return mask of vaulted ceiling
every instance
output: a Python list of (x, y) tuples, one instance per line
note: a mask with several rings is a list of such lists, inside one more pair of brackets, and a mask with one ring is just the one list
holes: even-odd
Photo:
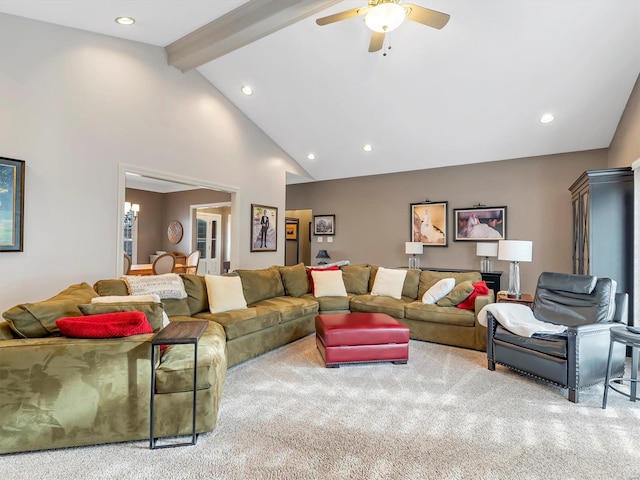
[[(526, 157), (608, 147), (640, 70), (640, 0), (530, 0), (510, 1), (470, 0), (409, 0), (413, 4), (450, 14), (450, 22), (440, 31), (408, 20), (388, 35), (384, 50), (367, 53), (371, 33), (360, 16), (321, 27), (315, 19), (365, 5), (366, 1), (313, 0), (139, 0), (135, 1), (1, 0), (0, 11), (167, 48), (169, 62), (186, 71), (193, 66), (179, 63), (193, 60), (194, 67), (262, 129), (309, 173), (309, 178), (289, 177), (289, 183), (350, 177)], [(133, 16), (137, 23), (127, 27), (115, 24), (114, 17)], [(541, 124), (540, 117), (549, 112), (556, 116), (552, 123)], [(239, 88), (249, 84), (255, 93), (246, 97)], [(200, 47), (188, 47), (194, 36), (200, 36)], [(179, 53), (186, 48), (195, 58)], [(370, 152), (363, 151), (364, 144), (373, 146)]]

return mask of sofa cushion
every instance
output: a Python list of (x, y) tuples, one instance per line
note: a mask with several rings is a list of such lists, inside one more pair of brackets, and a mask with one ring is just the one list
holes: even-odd
[(474, 291), (474, 287), (471, 281), (464, 281), (455, 286), (446, 296), (436, 302), (438, 306), (443, 307), (455, 307), (469, 297)]
[(305, 294), (310, 292), (310, 285), (308, 275), (305, 267), (303, 263), (292, 266), (280, 266), (279, 269), (285, 291), (287, 295), (295, 297), (300, 297)]
[(350, 310), (350, 299), (355, 295), (347, 293), (347, 296), (331, 297), (321, 297), (317, 298), (312, 295), (314, 294), (307, 294), (302, 297), (303, 299), (315, 301), (318, 305), (318, 310), (320, 313), (333, 312), (346, 312)]
[(154, 332), (151, 325), (143, 312), (137, 311), (130, 312), (118, 312), (78, 317), (67, 317), (56, 320), (56, 324), (63, 335), (67, 337), (84, 338), (109, 338), (126, 337), (141, 334), (146, 334)]
[(402, 269), (390, 269), (382, 267), (379, 267), (377, 271), (371, 292), (371, 295), (376, 296), (381, 296), (390, 297), (398, 300), (401, 298), (407, 271)]
[(95, 283), (93, 287), (96, 292), (101, 296), (122, 296), (129, 295), (129, 291), (126, 284), (123, 280), (119, 279), (107, 279), (103, 280), (100, 280)]
[(319, 271), (315, 270), (310, 272), (313, 280), (313, 295), (317, 298), (331, 296), (338, 296), (347, 297), (347, 292), (342, 277), (342, 273), (339, 269), (335, 270)]
[(424, 304), (420, 301), (415, 301), (408, 304), (405, 309), (405, 318), (413, 320), (417, 320), (434, 323), (455, 325), (469, 327), (475, 326), (475, 317), (474, 312), (454, 307), (443, 307), (436, 305)]
[(367, 265), (346, 265), (341, 268), (343, 275), (343, 279), (346, 290), (348, 293), (359, 294), (366, 294), (369, 290), (369, 279), (371, 272), (371, 268)]
[(434, 304), (442, 298), (451, 292), (455, 286), (455, 278), (445, 278), (438, 281), (425, 292), (421, 298), (423, 304)]
[(89, 302), (99, 294), (87, 283), (82, 283), (70, 286), (53, 297), (46, 300), (34, 303), (27, 303), (15, 306), (4, 312), (3, 316), (10, 324), (13, 331), (22, 338), (37, 338), (60, 334), (59, 328), (55, 325), (55, 320), (65, 317), (79, 316), (83, 315), (77, 305)]
[(189, 311), (189, 313), (183, 316), (189, 316), (204, 311), (209, 311), (208, 299), (208, 295), (205, 281), (203, 276), (188, 274), (182, 274), (181, 277), (183, 281), (187, 295), (187, 299), (186, 300)]
[(247, 303), (244, 297), (242, 283), (240, 277), (234, 276), (205, 275), (205, 281), (207, 288), (209, 308), (211, 313), (219, 313), (232, 310), (247, 308)]
[(406, 297), (410, 298), (414, 300), (418, 298), (419, 281), (420, 277), (421, 271), (416, 269), (406, 269), (407, 272), (403, 287), (402, 297)]
[(138, 311), (143, 312), (155, 332), (162, 329), (164, 324), (163, 313), (164, 311), (162, 303), (154, 302), (122, 302), (120, 303), (106, 303), (84, 304), (78, 305), (79, 310), (85, 315), (91, 315), (104, 314), (116, 312), (125, 312)]
[(474, 283), (482, 280), (480, 272), (439, 272), (427, 270), (423, 270), (420, 275), (418, 296), (415, 298), (421, 298), (428, 289), (441, 279), (451, 277), (455, 279), (457, 285), (462, 282), (467, 281)]
[(318, 313), (319, 304), (313, 296), (302, 298), (286, 296), (275, 297), (258, 302), (256, 306), (263, 307), (278, 311), (280, 315), (280, 323), (285, 323), (308, 315), (312, 315)]
[(411, 301), (411, 299), (397, 299), (385, 296), (376, 296), (369, 294), (352, 296), (350, 303), (350, 311), (355, 312), (380, 313), (385, 313), (397, 319), (404, 318), (405, 305)]
[(252, 306), (246, 309), (234, 310), (213, 314), (209, 312), (201, 312), (193, 316), (195, 318), (213, 321), (221, 325), (224, 329), (228, 341), (251, 333), (256, 332), (277, 324), (280, 322), (280, 313), (272, 308), (261, 306)]
[(273, 266), (266, 269), (256, 270), (236, 270), (242, 281), (244, 296), (249, 305), (253, 304), (262, 300), (285, 295), (285, 292), (281, 277), (280, 272), (277, 266)]

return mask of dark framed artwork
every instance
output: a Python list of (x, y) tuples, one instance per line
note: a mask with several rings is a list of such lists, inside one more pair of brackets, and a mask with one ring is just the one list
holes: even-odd
[(285, 236), (286, 240), (298, 240), (298, 229), (299, 223), (298, 219), (285, 219)]
[(24, 195), (25, 173), (25, 161), (0, 157), (0, 252), (22, 252), (24, 239)]
[(493, 241), (502, 240), (507, 238), (507, 206), (500, 207), (478, 207), (463, 209), (454, 209), (454, 241)]
[(410, 204), (411, 225), (410, 242), (422, 242), (424, 246), (435, 246), (444, 247), (448, 246), (447, 210), (448, 204), (447, 200), (442, 202), (430, 202), (414, 203)]
[(263, 205), (251, 204), (251, 225), (252, 229), (251, 244), (251, 252), (268, 251), (277, 251), (277, 208)]
[(313, 215), (313, 235), (335, 235), (336, 230), (335, 219), (335, 215)]

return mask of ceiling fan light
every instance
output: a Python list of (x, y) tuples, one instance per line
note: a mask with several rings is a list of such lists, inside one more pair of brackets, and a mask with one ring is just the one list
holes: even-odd
[(387, 33), (395, 29), (404, 21), (406, 14), (404, 8), (396, 3), (380, 3), (374, 7), (370, 8), (365, 17), (365, 23), (372, 31), (383, 33)]

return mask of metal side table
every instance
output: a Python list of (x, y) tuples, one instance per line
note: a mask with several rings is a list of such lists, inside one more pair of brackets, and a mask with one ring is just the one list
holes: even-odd
[[(177, 447), (175, 446), (195, 445), (197, 440), (196, 427), (196, 403), (197, 381), (197, 354), (198, 342), (208, 325), (209, 321), (179, 321), (171, 323), (152, 338), (151, 343), (151, 383), (150, 406), (150, 449)], [(191, 442), (175, 443), (164, 445), (157, 445), (154, 433), (154, 421), (155, 411), (154, 402), (156, 386), (156, 351), (158, 346), (163, 345), (174, 345), (177, 344), (192, 344), (194, 348), (193, 391), (192, 416), (192, 425)]]
[[(633, 333), (625, 327), (612, 327), (610, 330), (610, 344), (607, 370), (604, 387), (604, 392), (602, 408), (606, 409), (608, 390), (611, 389), (629, 398), (633, 402), (637, 400), (638, 368), (638, 354), (640, 347), (640, 334)], [(615, 342), (621, 343), (631, 348), (632, 355), (631, 360), (631, 377), (615, 378), (611, 380), (611, 362), (613, 347)], [(620, 384), (625, 381), (630, 382), (630, 392), (628, 393), (619, 389), (614, 383)]]

